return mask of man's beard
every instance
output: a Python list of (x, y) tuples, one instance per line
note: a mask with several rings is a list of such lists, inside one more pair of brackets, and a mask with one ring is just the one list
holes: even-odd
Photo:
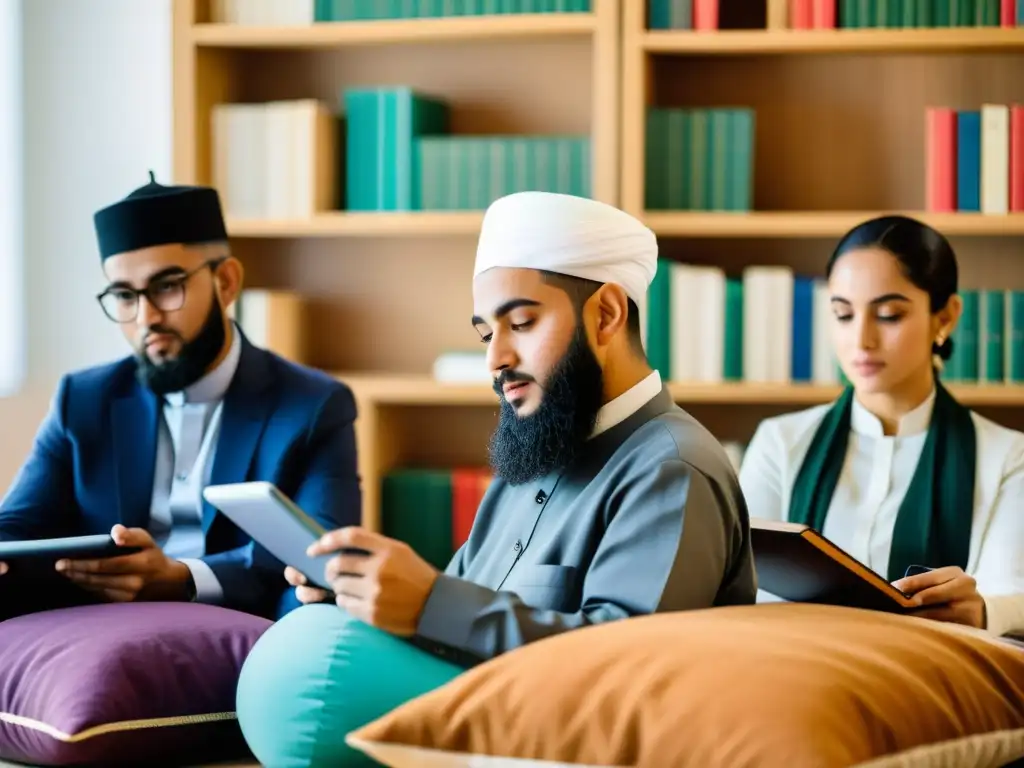
[(158, 395), (181, 391), (201, 379), (223, 350), (226, 339), (223, 315), (218, 298), (215, 296), (209, 313), (198, 335), (191, 342), (185, 342), (177, 332), (161, 325), (153, 325), (147, 332), (170, 334), (182, 341), (178, 355), (174, 358), (155, 363), (146, 355), (144, 347), (137, 354), (137, 380)]
[(514, 408), (504, 397), (503, 388), (506, 384), (518, 381), (533, 381), (530, 377), (506, 370), (493, 382), (501, 404), (499, 422), (491, 438), (489, 448), (491, 469), (512, 486), (526, 483), (567, 467), (581, 454), (593, 431), (603, 398), (603, 374), (600, 365), (588, 344), (583, 326), (579, 324), (564, 356), (545, 382), (541, 402), (535, 412), (525, 417), (517, 416)]

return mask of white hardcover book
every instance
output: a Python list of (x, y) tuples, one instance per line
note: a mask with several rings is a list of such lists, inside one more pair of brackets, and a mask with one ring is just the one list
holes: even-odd
[(770, 339), (772, 343), (769, 359), (769, 381), (777, 383), (789, 383), (792, 379), (792, 337), (794, 274), (788, 267), (773, 267), (770, 280), (772, 284), (770, 301), (771, 307), (770, 321), (771, 329)]
[(295, 157), (296, 132), (293, 125), (296, 110), (293, 101), (273, 101), (265, 104), (266, 151), (263, 156), (265, 165), (265, 202), (264, 215), (271, 219), (286, 219), (291, 217), (291, 212), (296, 186), (294, 178), (296, 166)]
[(670, 269), (670, 359), (671, 380), (679, 382), (691, 382), (698, 380), (699, 331), (698, 327), (701, 284), (698, 269), (691, 264), (673, 263)]
[(981, 213), (999, 215), (1008, 213), (1009, 205), (1009, 110), (1006, 105), (984, 104), (981, 108)]
[(819, 384), (832, 384), (838, 382), (837, 359), (833, 348), (831, 329), (834, 322), (834, 314), (831, 306), (830, 295), (827, 284), (824, 280), (817, 280), (814, 284), (812, 304), (812, 381)]
[(698, 339), (697, 380), (704, 382), (721, 382), (724, 377), (725, 288), (726, 282), (724, 270), (711, 266), (699, 267), (698, 277), (700, 284), (698, 302)]
[(743, 362), (744, 380), (754, 382), (764, 382), (769, 380), (768, 356), (770, 327), (768, 322), (769, 316), (769, 299), (770, 281), (764, 267), (747, 267), (743, 273)]

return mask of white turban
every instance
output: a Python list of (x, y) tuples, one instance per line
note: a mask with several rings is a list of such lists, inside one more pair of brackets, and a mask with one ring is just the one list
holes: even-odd
[(485, 212), (477, 249), (474, 276), (494, 267), (539, 269), (600, 282), (619, 284), (643, 312), (648, 288), (656, 273), (658, 250), (655, 235), (634, 217), (612, 206), (586, 198), (554, 193), (529, 191), (512, 194), (494, 201)]

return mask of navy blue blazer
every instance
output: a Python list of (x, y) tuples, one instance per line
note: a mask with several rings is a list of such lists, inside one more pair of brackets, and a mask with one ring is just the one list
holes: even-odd
[[(51, 410), (40, 427), (29, 456), (0, 505), (0, 541), (106, 533), (116, 524), (148, 529), (160, 414), (159, 399), (136, 381), (134, 359), (127, 358), (62, 377)], [(362, 515), (354, 427), (356, 404), (349, 388), (326, 374), (293, 364), (243, 339), (238, 368), (226, 394), (210, 484), (263, 480), (272, 482), (327, 529), (358, 524)], [(219, 578), (227, 607), (274, 618), (299, 605), (284, 577), (284, 566), (206, 502), (202, 522), (206, 545), (204, 560)]]

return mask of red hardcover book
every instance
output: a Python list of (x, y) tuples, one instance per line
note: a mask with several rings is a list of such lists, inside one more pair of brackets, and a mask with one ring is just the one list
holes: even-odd
[(457, 468), (452, 473), (452, 521), (453, 549), (457, 550), (468, 538), (479, 506), (490, 479), (489, 470), (478, 468)]
[(1024, 105), (1011, 105), (1010, 110), (1009, 182), (1009, 191), (1010, 195), (1009, 210), (1016, 213), (1024, 212)]
[(956, 184), (957, 144), (956, 135), (957, 113), (953, 108), (931, 107), (926, 109), (926, 136), (925, 179), (926, 210), (934, 212), (956, 212)]

